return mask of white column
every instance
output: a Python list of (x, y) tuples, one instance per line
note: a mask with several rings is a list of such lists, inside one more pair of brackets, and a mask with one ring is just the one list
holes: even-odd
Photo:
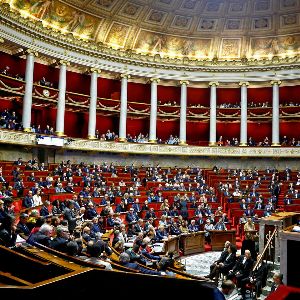
[(88, 139), (95, 139), (96, 123), (97, 100), (97, 88), (98, 74), (102, 71), (95, 69), (91, 69), (91, 73), (90, 92), (90, 99), (89, 114), (88, 133)]
[(149, 138), (149, 142), (151, 143), (155, 143), (157, 140), (156, 132), (157, 130), (157, 84), (158, 84), (160, 80), (157, 78), (152, 78), (150, 79), (151, 83), (151, 99), (150, 118)]
[(186, 125), (187, 97), (187, 85), (190, 83), (187, 81), (180, 81), (181, 89), (180, 111), (180, 126), (179, 143), (182, 144), (186, 144)]
[(22, 122), (23, 128), (25, 132), (30, 132), (31, 130), (31, 117), (32, 101), (33, 79), (35, 54), (30, 50), (28, 50), (27, 53), (26, 63), (25, 84), (25, 92), (23, 100)]
[(216, 135), (217, 109), (217, 86), (220, 84), (217, 82), (211, 82), (209, 83), (210, 89), (210, 129), (209, 146), (216, 146)]
[(271, 85), (273, 86), (272, 101), (272, 146), (280, 146), (279, 129), (279, 122), (280, 124), (279, 117), (279, 86), (281, 83), (281, 81), (271, 81)]
[(66, 85), (66, 78), (67, 62), (65, 61), (60, 61), (59, 83), (59, 90), (57, 107), (56, 126), (56, 133), (59, 137), (64, 135), (64, 126), (65, 106)]
[(122, 142), (126, 141), (126, 132), (127, 114), (127, 86), (128, 80), (130, 77), (130, 75), (126, 74), (121, 74), (121, 104), (120, 111), (119, 130), (119, 141)]
[(241, 87), (241, 110), (240, 129), (240, 146), (247, 146), (247, 86), (250, 84), (247, 82), (240, 82), (239, 84)]

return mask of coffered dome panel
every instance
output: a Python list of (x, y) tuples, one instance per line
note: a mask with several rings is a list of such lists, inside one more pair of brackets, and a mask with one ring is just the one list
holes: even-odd
[(271, 58), (275, 56), (294, 56), (300, 54), (300, 0), (123, 0), (4, 0), (0, 1), (9, 3), (12, 9), (20, 12), (23, 17), (42, 22), (44, 27), (48, 27), (64, 34), (71, 34), (79, 39), (90, 40), (116, 49), (129, 50), (146, 55), (166, 57), (185, 57), (202, 60), (216, 58), (225, 60), (247, 58)]

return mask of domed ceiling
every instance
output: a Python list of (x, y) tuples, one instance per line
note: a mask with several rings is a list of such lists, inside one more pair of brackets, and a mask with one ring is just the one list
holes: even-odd
[(12, 9), (19, 11), (22, 16), (42, 21), (44, 27), (50, 27), (65, 34), (71, 33), (77, 38), (90, 40), (117, 49), (131, 50), (138, 53), (164, 57), (186, 57), (202, 60), (216, 58), (223, 60), (250, 58), (271, 58), (275, 56), (295, 56), (300, 54), (300, 0), (130, 0), (126, 1), (118, 0), (19, 0), (0, 1), (1, 2), (8, 2)]

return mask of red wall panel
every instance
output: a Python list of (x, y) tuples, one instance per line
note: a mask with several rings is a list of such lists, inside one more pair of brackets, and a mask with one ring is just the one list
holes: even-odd
[(279, 88), (280, 94), (280, 102), (283, 103), (289, 102), (292, 101), (295, 103), (300, 103), (300, 86), (283, 86)]
[(145, 84), (129, 82), (128, 85), (127, 95), (128, 101), (144, 103), (150, 103), (151, 95), (151, 85), (149, 84)]
[(239, 142), (240, 138), (240, 122), (233, 121), (235, 122), (217, 122), (217, 141), (220, 136), (223, 136), (223, 141), (225, 142), (227, 139), (232, 140), (232, 138), (237, 138)]
[(26, 59), (21, 59), (23, 58), (13, 56), (2, 52), (0, 52), (0, 71), (1, 71), (7, 66), (11, 67), (10, 68), (9, 73), (14, 76), (14, 75), (18, 74), (24, 77), (25, 77), (26, 61)]
[(174, 100), (179, 106), (180, 102), (180, 87), (158, 85), (158, 100), (161, 101), (162, 104), (169, 101), (170, 101), (173, 103)]
[(269, 102), (269, 106), (272, 106), (272, 87), (256, 88), (254, 88), (248, 87), (247, 92), (248, 103), (252, 102), (257, 103)]
[(240, 104), (241, 97), (240, 95), (241, 93), (240, 88), (217, 88), (217, 105), (219, 105), (222, 103)]
[(127, 134), (129, 134), (134, 137), (134, 136), (138, 136), (141, 133), (145, 135), (147, 135), (149, 132), (149, 119), (147, 118), (140, 119), (130, 118), (131, 117), (127, 118), (127, 126), (126, 130)]
[(210, 89), (208, 88), (194, 88), (188, 87), (187, 90), (187, 96), (188, 106), (191, 106), (197, 104), (201, 104), (202, 106), (209, 107), (210, 105)]
[(250, 136), (251, 137), (255, 140), (256, 143), (263, 141), (265, 137), (268, 137), (271, 142), (272, 138), (272, 122), (248, 122), (248, 140)]
[(112, 93), (116, 92), (120, 93), (121, 87), (120, 80), (109, 79), (105, 78), (101, 78), (101, 74), (100, 77), (98, 79), (98, 97), (101, 98), (111, 99), (112, 98), (111, 95)]
[(157, 123), (157, 135), (158, 139), (160, 138), (164, 141), (168, 139), (170, 135), (176, 136), (179, 137), (179, 120), (170, 121), (158, 120)]
[(190, 140), (194, 144), (202, 145), (208, 142), (209, 138), (209, 122), (204, 122), (198, 121), (200, 122), (187, 122), (187, 132), (186, 130), (187, 136), (187, 141), (190, 142)]
[(66, 79), (67, 81), (66, 90), (70, 92), (72, 92), (84, 94), (89, 95), (90, 91), (90, 75), (77, 73), (76, 72), (68, 71), (67, 72)]
[(299, 141), (300, 137), (300, 122), (298, 121), (281, 121), (280, 124), (280, 135), (281, 139), (285, 134), (289, 140), (290, 139), (294, 138)]
[(117, 134), (118, 134), (118, 130), (119, 122), (118, 118), (113, 116), (107, 116), (98, 114), (96, 120), (96, 127), (99, 131), (100, 134), (106, 133), (108, 129), (112, 132), (114, 132)]

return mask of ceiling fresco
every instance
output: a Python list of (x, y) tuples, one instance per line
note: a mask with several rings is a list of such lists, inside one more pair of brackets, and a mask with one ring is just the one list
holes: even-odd
[(300, 54), (300, 0), (130, 0), (126, 1), (118, 0), (0, 0), (0, 3), (9, 3), (11, 9), (19, 12), (22, 17), (43, 22), (43, 26), (65, 34), (71, 34), (79, 39), (88, 40), (116, 49), (128, 50), (145, 55), (167, 57), (187, 57), (191, 59), (208, 60), (216, 58), (222, 60), (230, 60), (246, 58), (272, 58), (273, 56), (292, 57)]

